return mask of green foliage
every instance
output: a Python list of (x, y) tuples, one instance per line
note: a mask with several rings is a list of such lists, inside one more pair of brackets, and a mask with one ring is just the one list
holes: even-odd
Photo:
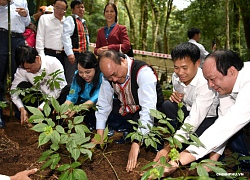
[(35, 85), (30, 88), (24, 88), (26, 89), (20, 88), (18, 88), (10, 90), (10, 93), (19, 96), (23, 97), (22, 101), (27, 104), (29, 102), (33, 103), (35, 102), (39, 102), (46, 101), (50, 98), (48, 95), (41, 93), (40, 88), (41, 84), (46, 84), (51, 90), (60, 89), (60, 82), (64, 80), (58, 76), (64, 71), (57, 70), (54, 72), (50, 74), (46, 75), (45, 69), (43, 69), (41, 75), (39, 76), (34, 77), (34, 81), (33, 82), (34, 84)]
[[(184, 123), (181, 128), (187, 133), (190, 140), (186, 139), (186, 137), (179, 135), (177, 136), (183, 140), (181, 141), (174, 137), (175, 133), (175, 129), (173, 127), (170, 123), (171, 119), (167, 118), (164, 114), (156, 110), (150, 110), (150, 115), (159, 120), (158, 123), (159, 125), (150, 129), (154, 129), (155, 131), (149, 133), (157, 134), (161, 138), (167, 140), (171, 149), (168, 155), (171, 161), (175, 162), (180, 166), (178, 167), (181, 171), (181, 164), (179, 164), (180, 155), (177, 149), (182, 149), (182, 143), (194, 145), (198, 147), (204, 147), (204, 146), (197, 136), (193, 132), (193, 127), (189, 124)], [(220, 166), (223, 166), (223, 163), (206, 159), (201, 161), (200, 163), (192, 162), (190, 169), (197, 169), (197, 174), (198, 172), (199, 177), (187, 177), (183, 174), (184, 177), (180, 177), (176, 179), (205, 179), (208, 177), (208, 173), (204, 167), (205, 166), (209, 168), (213, 171), (217, 173), (223, 173), (227, 172)], [(143, 175), (141, 179), (149, 179), (147, 178), (156, 179), (160, 179), (164, 173), (164, 169), (167, 169), (172, 166), (167, 162), (166, 157), (162, 156), (158, 162), (151, 162), (149, 163), (141, 169), (142, 171), (146, 170)], [(179, 102), (178, 107), (177, 120), (183, 124), (184, 118), (184, 114), (181, 108), (182, 108), (183, 104)], [(155, 147), (152, 142), (151, 146)]]
[(6, 102), (2, 101), (0, 101), (0, 108), (4, 108), (7, 107)]
[[(92, 155), (92, 150), (96, 145), (90, 142), (90, 136), (86, 135), (91, 133), (87, 126), (83, 125), (84, 116), (78, 116), (73, 118), (73, 120), (67, 118), (67, 127), (57, 124), (50, 118), (51, 110), (50, 106), (46, 103), (44, 107), (44, 113), (37, 109), (33, 107), (27, 106), (28, 109), (32, 114), (28, 121), (35, 124), (31, 129), (41, 134), (39, 136), (38, 147), (46, 144), (50, 144), (50, 149), (44, 152), (38, 161), (45, 162), (41, 169), (49, 168), (57, 170), (61, 172), (59, 179), (87, 179), (85, 172), (83, 170), (76, 168), (82, 165), (80, 161), (81, 157), (85, 157), (85, 159), (91, 159)], [(68, 117), (63, 114), (70, 108), (67, 104), (59, 105), (56, 99), (52, 98), (50, 102), (55, 110), (57, 111), (56, 120), (60, 120)], [(73, 159), (73, 163), (59, 165), (62, 155), (66, 156), (60, 152), (66, 153), (64, 152), (65, 148), (70, 163)]]

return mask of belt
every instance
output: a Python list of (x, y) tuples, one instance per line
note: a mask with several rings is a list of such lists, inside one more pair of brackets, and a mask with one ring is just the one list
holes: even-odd
[[(22, 33), (12, 32), (11, 33), (12, 37), (23, 37)], [(3, 32), (8, 33), (8, 30), (4, 29), (5, 28), (0, 28), (0, 32)]]
[(81, 53), (86, 52), (81, 49), (76, 49), (74, 48), (72, 49), (74, 53), (75, 52)]
[(56, 54), (60, 54), (64, 51), (62, 50), (55, 50), (47, 48), (44, 48), (44, 51), (51, 52)]

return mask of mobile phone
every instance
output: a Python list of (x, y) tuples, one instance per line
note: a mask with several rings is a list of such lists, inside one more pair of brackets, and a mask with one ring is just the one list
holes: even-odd
[(213, 39), (212, 42), (212, 48), (216, 43), (216, 39)]

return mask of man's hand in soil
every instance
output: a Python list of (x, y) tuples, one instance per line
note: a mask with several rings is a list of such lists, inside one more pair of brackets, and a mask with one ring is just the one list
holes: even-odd
[(29, 175), (36, 173), (37, 169), (35, 168), (36, 169), (26, 170), (18, 173), (13, 176), (10, 176), (10, 180), (31, 180), (29, 177)]
[(22, 126), (23, 125), (28, 122), (28, 112), (24, 109), (26, 108), (22, 107), (20, 109), (21, 114), (20, 117)]
[(163, 149), (158, 152), (154, 160), (154, 162), (158, 162), (163, 155), (165, 157), (168, 158), (168, 154), (170, 150), (171, 149), (169, 145), (167, 145), (167, 146), (163, 148)]
[(138, 155), (140, 151), (140, 145), (138, 143), (134, 142), (133, 142), (131, 146), (130, 152), (129, 153), (127, 165), (126, 170), (128, 172), (132, 171), (136, 166), (137, 162)]

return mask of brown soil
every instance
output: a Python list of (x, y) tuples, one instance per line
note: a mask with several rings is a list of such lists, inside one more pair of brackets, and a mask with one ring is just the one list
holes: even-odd
[[(45, 151), (47, 147), (38, 147), (38, 134), (29, 128), (20, 124), (15, 118), (10, 118), (9, 108), (4, 108), (4, 115), (6, 126), (4, 129), (0, 129), (0, 174), (12, 175), (18, 172), (26, 169), (37, 168), (39, 169), (42, 165), (41, 163), (37, 161), (41, 155), (41, 153)], [(82, 168), (86, 173), (89, 180), (106, 180), (104, 179), (113, 180), (139, 180), (141, 176), (140, 175), (140, 169), (154, 159), (156, 154), (142, 147), (138, 160), (138, 166), (133, 172), (127, 173), (125, 169), (127, 163), (127, 159), (130, 148), (130, 143), (122, 144), (117, 144), (114, 142), (108, 145), (108, 147), (105, 152), (105, 154), (108, 159), (105, 159), (101, 152), (97, 149), (93, 154), (92, 160), (83, 163)], [(31, 176), (31, 179), (36, 180), (56, 180), (59, 176), (56, 171), (52, 171), (48, 169), (42, 171), (38, 171), (36, 174)], [(196, 175), (196, 171), (188, 171), (187, 169), (182, 171), (183, 173), (190, 176), (192, 175)], [(119, 139), (121, 136), (121, 134), (117, 133), (111, 139)], [(173, 175), (172, 177), (177, 177), (181, 176), (181, 172), (177, 171)], [(113, 166), (114, 170), (110, 167)], [(109, 164), (108, 160), (111, 162)]]

